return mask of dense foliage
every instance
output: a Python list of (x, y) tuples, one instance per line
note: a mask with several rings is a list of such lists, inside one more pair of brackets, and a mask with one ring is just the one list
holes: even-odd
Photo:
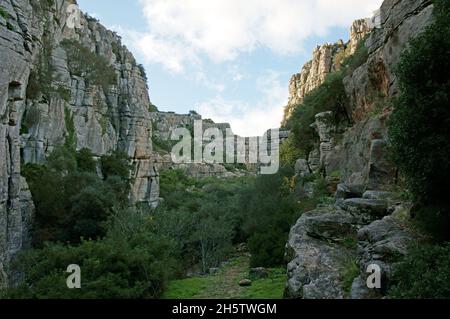
[(248, 178), (227, 179), (221, 180), (216, 178), (194, 179), (187, 176), (182, 170), (168, 170), (161, 173), (161, 196), (165, 199), (162, 204), (153, 214), (160, 234), (174, 239), (177, 244), (177, 252), (179, 259), (183, 261), (185, 270), (200, 265), (201, 272), (207, 272), (211, 267), (215, 267), (227, 258), (234, 242), (239, 241), (241, 233), (239, 228), (241, 223), (241, 218), (238, 213), (237, 202), (241, 190), (245, 185)]
[(315, 116), (319, 113), (329, 111), (333, 111), (337, 122), (341, 116), (345, 115), (346, 104), (348, 103), (347, 98), (342, 80), (344, 73), (340, 71), (329, 75), (323, 84), (305, 96), (303, 103), (295, 108), (293, 113), (287, 123), (287, 128), (289, 128), (294, 136), (294, 146), (306, 156), (311, 152), (316, 145), (317, 139), (315, 131), (310, 125), (315, 122)]
[(403, 54), (396, 73), (398, 77), (400, 89), (400, 96), (395, 102), (395, 108), (390, 121), (390, 134), (395, 160), (418, 206), (418, 216), (437, 237), (449, 239), (450, 230), (450, 209), (447, 184), (450, 179), (450, 94), (450, 40), (450, 2), (441, 0), (436, 0), (434, 10), (435, 22), (416, 38), (412, 40), (408, 50)]
[(404, 261), (395, 268), (393, 276), (395, 280), (389, 292), (389, 298), (420, 299), (450, 299), (450, 244), (441, 246), (437, 245), (425, 245), (421, 247), (416, 247), (411, 250)]
[[(294, 176), (294, 171), (290, 166), (282, 168), (276, 175), (261, 175), (245, 189), (241, 193), (239, 204), (240, 213), (243, 217), (242, 227), (245, 236), (248, 240), (248, 245), (252, 255), (251, 262), (252, 267), (266, 267), (279, 266), (284, 264), (285, 247), (291, 227), (303, 213), (311, 210), (324, 201), (328, 196), (326, 185), (319, 176), (312, 176), (302, 179)], [(313, 188), (313, 194), (305, 196), (305, 186), (310, 182)]]
[(126, 204), (130, 187), (129, 180), (129, 164), (126, 155), (118, 152), (102, 157), (101, 161), (104, 169), (105, 179), (98, 177), (96, 170), (96, 164), (90, 151), (85, 149), (77, 153), (70, 148), (64, 146), (55, 149), (44, 165), (26, 164), (22, 171), (30, 186), (36, 209), (35, 219), (32, 231), (32, 236), (35, 246), (40, 246), (46, 241), (56, 241), (76, 243), (80, 242), (81, 237), (94, 239), (104, 236), (106, 229), (104, 223), (110, 214), (114, 206), (120, 206)]
[[(47, 243), (42, 249), (32, 250), (22, 255), (16, 263), (17, 269), (24, 274), (24, 279), (21, 284), (8, 292), (10, 298), (53, 298), (63, 299), (82, 298), (106, 298), (156, 298), (160, 297), (175, 264), (170, 254), (171, 240), (155, 235), (154, 224), (148, 216), (133, 210), (119, 210), (109, 218), (108, 233), (104, 239), (93, 241), (82, 241), (78, 246), (73, 246), (55, 243)], [(69, 275), (66, 271), (68, 266), (74, 264), (80, 266), (81, 272), (81, 289), (67, 289), (66, 279)]]

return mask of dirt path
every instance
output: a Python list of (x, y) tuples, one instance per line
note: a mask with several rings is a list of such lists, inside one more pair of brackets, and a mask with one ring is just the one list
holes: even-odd
[(248, 272), (250, 263), (250, 257), (247, 255), (242, 255), (231, 260), (214, 276), (211, 279), (211, 284), (196, 297), (200, 299), (239, 299), (242, 295), (243, 288), (238, 285), (240, 281), (248, 276)]

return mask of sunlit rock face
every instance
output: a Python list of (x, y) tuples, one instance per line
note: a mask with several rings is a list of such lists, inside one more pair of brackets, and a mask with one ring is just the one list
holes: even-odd
[(289, 94), (288, 103), (285, 109), (285, 122), (290, 117), (295, 106), (301, 103), (307, 94), (322, 84), (330, 73), (339, 68), (342, 60), (354, 53), (358, 46), (373, 29), (373, 23), (368, 19), (361, 19), (355, 21), (352, 25), (350, 31), (350, 39), (346, 44), (341, 40), (333, 44), (326, 44), (318, 46), (314, 49), (312, 59), (303, 66), (300, 73), (293, 75), (289, 83)]

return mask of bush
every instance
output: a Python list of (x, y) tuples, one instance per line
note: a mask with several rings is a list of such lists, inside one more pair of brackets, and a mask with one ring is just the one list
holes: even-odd
[(242, 178), (221, 180), (216, 178), (211, 178), (199, 180), (188, 177), (183, 171), (177, 170), (161, 171), (161, 195), (164, 199), (163, 203), (152, 215), (155, 220), (158, 233), (172, 239), (177, 243), (176, 252), (179, 260), (183, 260), (184, 270), (199, 266), (204, 273), (211, 267), (215, 267), (229, 256), (233, 243), (241, 242), (242, 238), (240, 229), (241, 221), (237, 205), (237, 199), (247, 180), (246, 178)]
[(323, 84), (305, 96), (303, 103), (295, 107), (294, 111), (287, 123), (287, 127), (293, 135), (294, 146), (303, 154), (309, 154), (316, 146), (318, 139), (314, 130), (310, 125), (315, 122), (315, 116), (319, 113), (328, 111), (332, 111), (336, 118), (336, 124), (346, 113), (346, 106), (348, 102), (343, 83), (344, 72), (339, 71), (329, 75)]
[[(170, 255), (170, 241), (154, 234), (151, 221), (143, 215), (135, 211), (124, 210), (117, 212), (110, 221), (109, 232), (107, 238), (97, 241), (83, 241), (77, 246), (71, 246), (60, 244), (48, 244), (42, 249), (30, 251), (21, 256), (16, 264), (16, 268), (23, 273), (24, 280), (18, 287), (10, 290), (8, 294), (9, 298), (60, 299), (80, 299), (155, 298), (161, 297), (174, 264)], [(78, 264), (81, 269), (81, 289), (67, 289), (66, 280), (69, 274), (65, 271), (70, 264)]]
[(108, 86), (117, 84), (117, 76), (115, 70), (105, 58), (91, 51), (89, 48), (85, 47), (80, 43), (74, 40), (68, 40), (66, 39), (61, 42), (62, 47), (65, 49), (68, 59), (69, 72), (73, 75), (84, 77), (89, 83), (89, 84), (102, 86), (106, 90)]
[(109, 155), (105, 155), (101, 157), (102, 171), (106, 179), (112, 176), (117, 176), (125, 180), (130, 180), (130, 172), (132, 168), (129, 156), (125, 153), (121, 151), (116, 150)]
[(9, 15), (4, 8), (0, 6), (0, 16), (4, 18), (6, 21), (9, 17)]
[(258, 176), (255, 181), (242, 191), (239, 200), (239, 212), (243, 217), (243, 231), (247, 238), (250, 251), (252, 255), (251, 262), (252, 267), (269, 267), (282, 265), (284, 260), (284, 249), (291, 226), (300, 215), (298, 208), (298, 200), (295, 194), (295, 185), (292, 184), (294, 174), (294, 170), (289, 167), (283, 167), (278, 174)]
[(295, 145), (294, 136), (293, 134), (290, 134), (288, 138), (280, 147), (280, 160), (282, 164), (294, 166), (295, 165), (297, 160), (301, 158), (306, 158), (306, 155), (301, 152)]
[[(448, 189), (447, 185), (450, 178), (450, 143), (450, 95), (450, 63), (449, 59), (450, 45), (448, 40), (450, 36), (450, 2), (441, 0), (436, 0), (434, 10), (435, 20), (434, 24), (428, 27), (424, 32), (411, 42), (409, 47), (402, 56), (396, 71), (399, 82), (400, 94), (394, 103), (394, 110), (390, 120), (389, 133), (395, 161), (406, 180), (407, 185), (413, 196), (416, 203), (423, 207), (420, 211), (426, 215), (430, 212), (436, 212), (433, 224), (441, 224), (441, 230), (434, 235), (448, 239), (450, 232), (450, 206), (448, 200)], [(419, 214), (419, 218), (430, 220), (429, 216), (424, 216)]]
[(411, 250), (403, 262), (395, 267), (393, 275), (394, 281), (388, 293), (389, 298), (422, 299), (450, 299), (450, 244), (446, 244), (441, 246), (437, 245), (426, 245), (422, 247), (416, 247)]
[(106, 180), (100, 179), (96, 172), (95, 165), (91, 151), (83, 150), (77, 153), (73, 149), (66, 147), (58, 147), (51, 153), (45, 165), (27, 164), (22, 168), (22, 173), (29, 184), (36, 208), (36, 213), (32, 230), (32, 239), (35, 247), (41, 247), (45, 241), (57, 241), (79, 243), (81, 237), (96, 239), (105, 236), (106, 229), (104, 224), (115, 206), (123, 206), (128, 205), (128, 196), (130, 188), (129, 177), (129, 163), (120, 153), (105, 157), (105, 170)]

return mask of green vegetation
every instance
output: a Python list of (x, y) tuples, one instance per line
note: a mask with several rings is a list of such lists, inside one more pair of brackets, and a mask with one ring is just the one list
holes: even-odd
[(148, 109), (150, 113), (157, 112), (159, 112), (158, 108), (154, 104), (150, 104)]
[(184, 279), (171, 281), (167, 286), (167, 290), (164, 294), (164, 298), (169, 299), (208, 299), (212, 298), (245, 299), (281, 299), (283, 295), (286, 278), (285, 268), (280, 268), (268, 269), (269, 277), (264, 279), (253, 279), (251, 287), (240, 287), (238, 284), (240, 280), (248, 277), (249, 271), (249, 261), (247, 256), (239, 256), (232, 259), (215, 274)]
[(299, 158), (306, 158), (306, 154), (303, 154), (299, 149), (295, 147), (294, 135), (290, 134), (287, 140), (281, 145), (280, 150), (280, 160), (282, 164), (294, 166)]
[(305, 98), (302, 104), (295, 107), (292, 115), (287, 122), (286, 126), (290, 129), (294, 137), (290, 148), (295, 148), (291, 152), (300, 152), (307, 155), (314, 149), (318, 142), (318, 139), (314, 130), (310, 125), (315, 122), (315, 116), (319, 113), (329, 111), (334, 113), (336, 123), (346, 117), (346, 106), (348, 102), (343, 83), (344, 72), (339, 71), (329, 75), (323, 84), (308, 94)]
[[(239, 203), (240, 216), (243, 216), (242, 227), (244, 238), (247, 238), (251, 255), (251, 267), (277, 267), (284, 264), (285, 245), (287, 241), (289, 232), (292, 226), (303, 213), (312, 210), (329, 196), (325, 180), (314, 176), (309, 179), (299, 179), (294, 176), (294, 170), (290, 167), (283, 167), (277, 174), (259, 176), (242, 191)], [(310, 198), (304, 195), (304, 184), (314, 180), (314, 193)]]
[[(85, 148), (76, 153), (73, 148), (67, 145), (54, 149), (44, 165), (26, 164), (22, 171), (29, 184), (36, 207), (35, 220), (32, 228), (33, 248), (20, 256), (13, 267), (23, 274), (24, 278), (20, 285), (7, 291), (7, 297), (16, 298), (154, 298), (160, 297), (170, 276), (177, 273), (178, 266), (172, 254), (178, 249), (172, 239), (162, 235), (155, 222), (148, 212), (129, 207), (130, 177), (131, 166), (127, 155), (117, 151), (100, 158), (101, 167), (104, 178), (97, 176), (97, 164), (92, 153)], [(83, 270), (83, 280), (82, 289), (69, 290), (66, 285), (66, 267), (71, 264), (78, 264)]]
[(0, 16), (4, 18), (6, 21), (9, 17), (9, 15), (4, 8), (0, 6)]
[[(152, 224), (146, 216), (130, 210), (119, 210), (109, 218), (109, 230), (106, 238), (96, 241), (82, 241), (80, 245), (74, 246), (47, 243), (42, 249), (32, 250), (22, 256), (17, 263), (17, 267), (24, 275), (24, 281), (16, 288), (11, 289), (8, 293), (9, 298), (59, 299), (78, 298), (82, 299), (99, 298), (111, 299), (122, 298), (159, 298), (164, 290), (166, 280), (172, 270), (173, 260), (169, 255), (170, 249), (170, 241), (154, 235)], [(82, 289), (67, 289), (66, 283), (67, 271), (67, 266), (74, 263), (80, 266), (82, 270)]]
[(67, 130), (67, 135), (65, 141), (65, 146), (72, 149), (75, 149), (77, 145), (77, 136), (75, 130), (75, 126), (72, 114), (68, 107), (65, 107), (64, 117), (65, 121), (65, 125)]
[(89, 84), (101, 86), (106, 89), (111, 85), (117, 84), (117, 76), (115, 70), (105, 58), (91, 51), (89, 48), (85, 47), (80, 43), (78, 41), (65, 39), (61, 43), (62, 47), (65, 49), (68, 59), (69, 70), (72, 75), (83, 77), (87, 80)]
[(186, 269), (198, 265), (205, 274), (212, 267), (216, 267), (219, 263), (227, 258), (232, 249), (232, 244), (240, 240), (240, 217), (238, 213), (237, 202), (240, 191), (245, 185), (247, 178), (223, 180), (212, 178), (197, 180), (188, 177), (180, 170), (168, 170), (162, 172), (160, 177), (161, 183), (161, 195), (164, 199), (162, 205), (152, 214), (162, 235), (172, 238), (177, 242), (179, 259), (184, 261)]
[(443, 245), (425, 245), (421, 247), (416, 247), (412, 248), (403, 262), (395, 268), (393, 277), (395, 281), (389, 291), (388, 295), (390, 298), (419, 299), (450, 299), (450, 243)]
[(36, 68), (31, 70), (28, 83), (27, 90), (26, 94), (28, 99), (35, 100), (40, 99), (44, 102), (49, 101), (51, 93), (62, 93), (57, 90), (52, 86), (54, 70), (54, 66), (52, 65), (51, 60), (53, 49), (52, 42), (53, 42), (51, 37), (48, 33), (44, 33), (42, 43), (42, 50), (38, 57), (37, 61)]
[(358, 261), (352, 258), (350, 258), (346, 261), (342, 274), (342, 279), (344, 292), (348, 295), (349, 295), (351, 290), (352, 284), (355, 278), (359, 276), (360, 272), (360, 269)]
[(104, 223), (108, 218), (115, 207), (124, 206), (130, 188), (128, 175), (126, 179), (121, 173), (129, 168), (129, 164), (122, 159), (126, 156), (118, 153), (102, 157), (102, 161), (105, 179), (101, 179), (97, 176), (92, 153), (88, 150), (81, 150), (78, 154), (71, 148), (64, 146), (54, 150), (45, 165), (27, 164), (23, 169), (22, 173), (28, 181), (36, 207), (35, 221), (31, 232), (35, 247), (41, 247), (45, 241), (57, 241), (75, 243), (79, 243), (81, 237), (94, 239), (102, 237), (106, 231)]
[(55, 1), (53, 0), (31, 0), (30, 3), (36, 15), (37, 14), (41, 15), (46, 11), (48, 11), (55, 5)]
[(286, 281), (286, 268), (274, 268), (269, 270), (269, 278), (263, 279), (259, 279), (253, 282), (251, 287), (245, 289), (242, 295), (244, 299), (282, 299), (284, 292)]
[(410, 46), (402, 56), (396, 72), (399, 82), (400, 94), (394, 103), (394, 110), (390, 122), (390, 136), (394, 158), (418, 207), (416, 211), (418, 219), (438, 240), (450, 239), (450, 209), (447, 184), (450, 179), (450, 146), (448, 142), (450, 138), (450, 79), (449, 75), (450, 63), (448, 56), (450, 49), (450, 2), (441, 0), (436, 0), (434, 10), (435, 22), (420, 35), (416, 39), (412, 40)]

